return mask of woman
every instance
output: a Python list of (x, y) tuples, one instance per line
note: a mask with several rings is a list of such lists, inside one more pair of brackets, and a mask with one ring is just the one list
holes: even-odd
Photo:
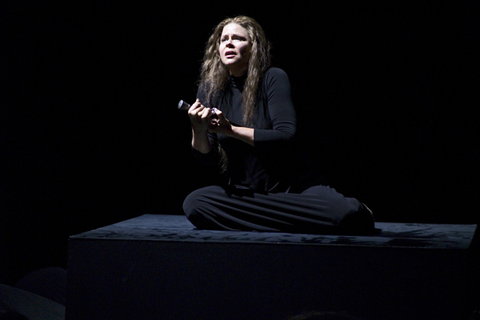
[(224, 20), (216, 27), (207, 44), (201, 71), (201, 79), (196, 101), (188, 111), (192, 127), (192, 149), (195, 157), (205, 166), (218, 166), (224, 179), (222, 186), (210, 186), (193, 191), (184, 201), (183, 209), (189, 220), (199, 229), (244, 230), (316, 233), (348, 233), (369, 232), (374, 229), (373, 217), (370, 211), (356, 199), (344, 197), (328, 186), (317, 185), (301, 190), (293, 190), (294, 178), (290, 175), (292, 167), (286, 167), (289, 147), (296, 130), (296, 116), (291, 97), (289, 79), (283, 70), (270, 67), (270, 46), (261, 27), (254, 19), (242, 16)]

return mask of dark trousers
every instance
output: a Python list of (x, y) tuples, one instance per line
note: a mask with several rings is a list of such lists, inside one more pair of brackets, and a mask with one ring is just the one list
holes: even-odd
[(300, 193), (275, 193), (267, 194), (255, 193), (247, 189), (226, 190), (219, 186), (209, 186), (194, 191), (188, 195), (183, 204), (184, 211), (189, 221), (199, 229), (289, 232), (334, 234), (341, 233), (362, 233), (372, 231), (374, 227), (373, 217), (370, 211), (355, 198), (348, 198), (337, 192), (331, 187), (319, 185), (311, 187)]

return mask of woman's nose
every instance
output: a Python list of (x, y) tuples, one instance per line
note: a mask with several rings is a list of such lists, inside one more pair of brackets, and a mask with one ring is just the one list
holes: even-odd
[(225, 40), (226, 44), (224, 45), (229, 46), (233, 46), (233, 43), (232, 38), (228, 38)]

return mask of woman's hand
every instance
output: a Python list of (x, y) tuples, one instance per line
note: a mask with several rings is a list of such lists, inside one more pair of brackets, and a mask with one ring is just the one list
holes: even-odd
[(209, 131), (211, 132), (224, 134), (231, 137), (238, 139), (254, 147), (254, 129), (252, 128), (243, 127), (232, 125), (230, 121), (226, 118), (221, 111), (217, 109), (213, 109), (213, 111), (216, 116), (211, 119), (209, 127)]
[(203, 153), (208, 153), (212, 147), (207, 135), (208, 132), (224, 134), (240, 140), (252, 146), (254, 145), (254, 129), (252, 128), (241, 127), (232, 125), (228, 119), (223, 114), (219, 109), (211, 109), (204, 106), (198, 100), (189, 108), (188, 113), (192, 126), (192, 146), (196, 149)]
[(212, 147), (211, 143), (207, 135), (212, 118), (212, 112), (210, 108), (207, 108), (200, 103), (198, 98), (193, 105), (189, 108), (188, 113), (191, 122), (192, 132), (192, 147), (202, 153), (208, 153), (211, 151)]
[(212, 117), (208, 127), (209, 131), (215, 133), (219, 133), (227, 135), (231, 135), (232, 131), (232, 125), (228, 119), (223, 115), (222, 111), (219, 110), (215, 108), (214, 108), (210, 111), (212, 111)]
[(207, 108), (200, 103), (198, 98), (193, 105), (189, 108), (188, 113), (189, 118), (191, 123), (192, 129), (196, 134), (204, 134), (208, 131), (210, 120), (212, 113), (210, 108)]

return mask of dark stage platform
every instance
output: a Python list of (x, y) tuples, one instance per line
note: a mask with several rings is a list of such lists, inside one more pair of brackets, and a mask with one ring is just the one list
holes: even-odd
[(469, 256), (476, 225), (444, 225), (436, 224), (376, 223), (379, 234), (372, 236), (346, 236), (253, 232), (197, 231), (184, 216), (146, 214), (132, 219), (70, 237), (69, 247), (68, 290), (66, 315), (68, 320), (89, 319), (282, 319), (305, 310), (343, 311), (368, 319), (461, 319), (467, 314), (471, 290), (469, 283)]

